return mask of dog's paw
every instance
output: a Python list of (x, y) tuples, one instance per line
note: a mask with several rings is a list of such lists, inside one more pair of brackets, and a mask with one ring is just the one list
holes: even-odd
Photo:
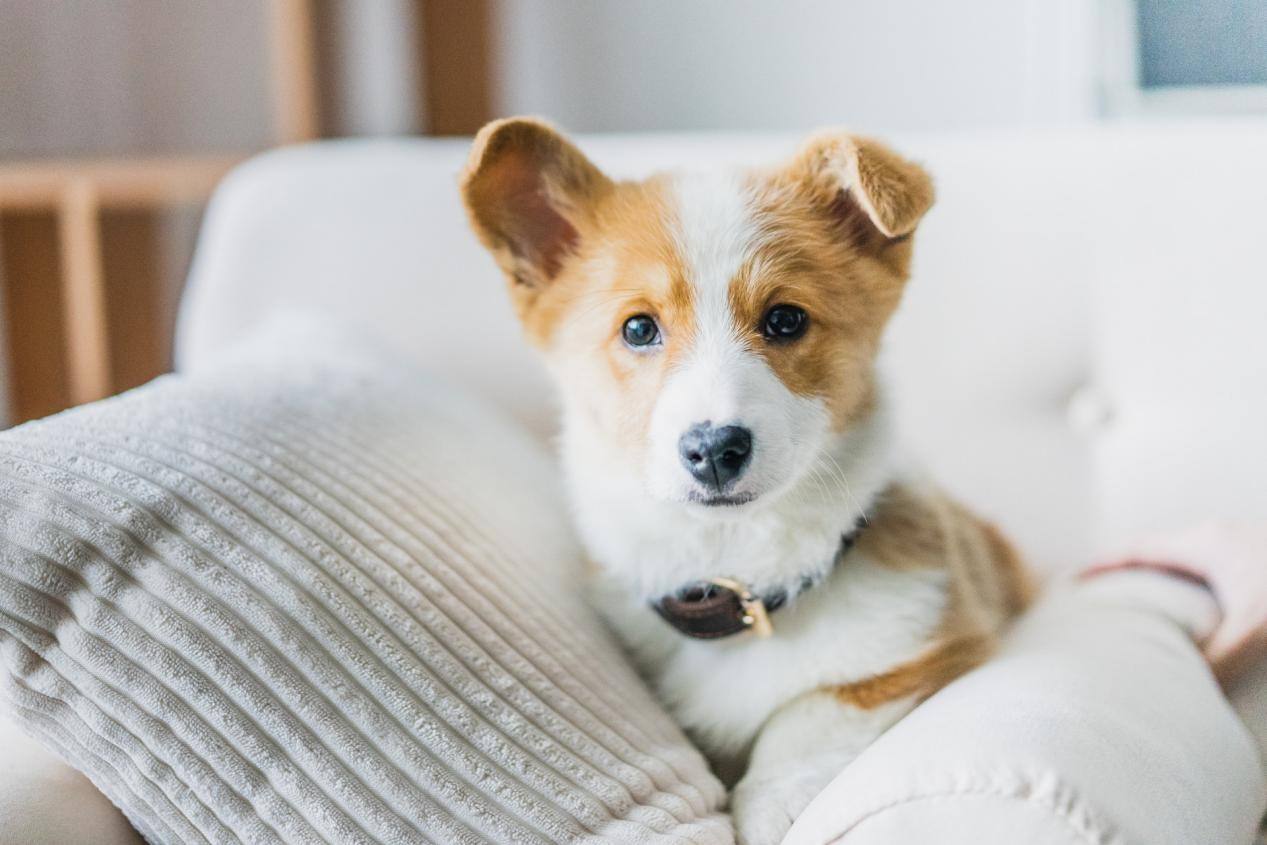
[(739, 845), (777, 845), (783, 840), (795, 820), (817, 794), (822, 783), (818, 778), (791, 776), (754, 780), (746, 777), (735, 787), (731, 799), (731, 811)]

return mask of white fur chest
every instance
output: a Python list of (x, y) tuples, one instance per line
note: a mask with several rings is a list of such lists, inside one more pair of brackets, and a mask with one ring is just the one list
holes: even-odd
[(742, 754), (773, 710), (808, 691), (867, 679), (917, 657), (934, 634), (946, 606), (947, 576), (943, 570), (898, 571), (873, 563), (857, 552), (849, 554), (825, 583), (772, 616), (776, 633), (762, 640), (749, 632), (720, 640), (694, 640), (677, 633), (648, 607), (609, 583), (598, 590), (600, 604), (673, 714), (714, 760), (731, 760)]
[[(716, 763), (740, 757), (775, 709), (814, 689), (864, 680), (915, 659), (924, 651), (944, 617), (949, 586), (945, 569), (900, 570), (877, 564), (855, 548), (832, 569), (843, 535), (895, 479), (895, 462), (886, 410), (882, 405), (872, 417), (824, 451), (834, 472), (821, 478), (811, 473), (769, 504), (728, 514), (701, 514), (648, 496), (637, 474), (594, 470), (612, 466), (614, 457), (576, 413), (565, 430), (563, 451), (577, 527), (601, 574), (595, 579), (595, 599), (669, 709)], [(738, 579), (760, 595), (796, 584), (806, 575), (827, 576), (821, 584), (773, 614), (774, 634), (763, 640), (748, 632), (720, 640), (696, 640), (679, 633), (653, 611), (651, 602), (691, 582), (721, 576)]]

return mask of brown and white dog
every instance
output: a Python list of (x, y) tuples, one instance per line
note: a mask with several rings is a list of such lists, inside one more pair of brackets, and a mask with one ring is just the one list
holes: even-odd
[(772, 168), (708, 174), (664, 174), (638, 182), (613, 182), (551, 126), (533, 119), (508, 119), (487, 125), (477, 136), (461, 183), (475, 231), (507, 274), (516, 310), (562, 391), (562, 452), (579, 531), (595, 564), (599, 604), (675, 716), (723, 772), (742, 773), (731, 802), (740, 841), (753, 845), (778, 842), (804, 807), (852, 758), (929, 694), (985, 658), (1002, 626), (1028, 601), (1027, 580), (1010, 547), (989, 525), (902, 473), (894, 453), (893, 428), (875, 362), (883, 330), (903, 294), (916, 226), (934, 198), (927, 173), (873, 140), (840, 133), (817, 134), (790, 161)]

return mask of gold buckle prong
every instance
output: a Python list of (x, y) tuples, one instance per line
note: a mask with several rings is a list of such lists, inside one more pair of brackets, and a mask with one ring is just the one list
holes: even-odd
[(738, 596), (744, 615), (739, 620), (760, 638), (769, 637), (773, 632), (773, 628), (768, 611), (762, 599), (756, 595), (743, 583), (733, 579), (722, 577), (709, 578), (706, 582), (733, 591)]

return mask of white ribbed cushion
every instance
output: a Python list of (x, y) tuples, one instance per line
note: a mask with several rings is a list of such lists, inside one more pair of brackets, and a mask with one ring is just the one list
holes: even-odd
[(89, 775), (149, 840), (158, 842), (352, 842), (731, 841), (722, 788), (630, 670), (577, 591), (578, 560), (550, 461), (533, 440), (445, 386), (328, 337), (286, 333), (196, 378), (169, 377), (130, 394), (0, 435), (0, 695), (24, 727)]

